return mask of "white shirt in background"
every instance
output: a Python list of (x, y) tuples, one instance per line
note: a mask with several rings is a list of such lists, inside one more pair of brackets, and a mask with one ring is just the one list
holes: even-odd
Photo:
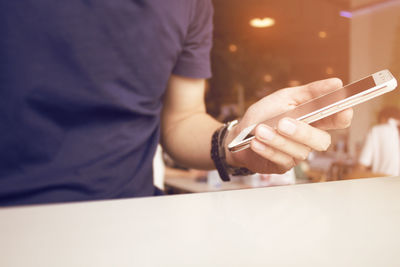
[(153, 161), (153, 173), (154, 185), (159, 188), (159, 189), (164, 190), (164, 181), (165, 169), (165, 165), (162, 156), (162, 148), (159, 144), (158, 146)]
[(359, 163), (365, 166), (369, 166), (372, 168), (371, 172), (396, 176), (400, 175), (400, 149), (399, 134), (397, 126), (397, 121), (389, 118), (388, 123), (375, 126), (370, 130), (366, 139), (364, 146), (360, 155)]

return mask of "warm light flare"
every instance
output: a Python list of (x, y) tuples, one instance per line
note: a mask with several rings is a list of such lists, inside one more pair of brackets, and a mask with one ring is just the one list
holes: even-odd
[(237, 45), (233, 44), (230, 44), (228, 48), (231, 53), (233, 53), (237, 52), (238, 48)]
[(270, 74), (265, 74), (267, 75), (263, 75), (265, 76), (263, 77), (265, 82), (270, 83), (268, 82), (272, 82), (273, 78), (274, 77)]
[(330, 75), (334, 74), (334, 69), (331, 67), (326, 67), (325, 72), (326, 74)]
[(275, 20), (272, 18), (267, 17), (263, 18), (255, 18), (251, 20), (250, 19), (250, 24), (252, 27), (259, 28), (264, 28), (273, 26), (275, 24)]
[(319, 38), (324, 39), (327, 37), (327, 32), (323, 31), (320, 31), (318, 34)]

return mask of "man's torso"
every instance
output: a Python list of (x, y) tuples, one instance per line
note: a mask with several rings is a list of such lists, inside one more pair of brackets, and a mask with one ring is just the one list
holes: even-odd
[(3, 1), (0, 5), (1, 38), (0, 45), (0, 153), (0, 204), (17, 204), (102, 199), (149, 195), (153, 193), (151, 161), (158, 142), (161, 102), (165, 87), (183, 47), (190, 24), (194, 1), (180, 0), (140, 0), (134, 1), (122, 0), (106, 1), (75, 0), (62, 2), (46, 0), (22, 0), (18, 1)]

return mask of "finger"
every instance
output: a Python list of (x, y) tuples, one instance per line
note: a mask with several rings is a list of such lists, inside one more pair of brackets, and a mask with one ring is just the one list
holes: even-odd
[(349, 127), (351, 123), (353, 116), (353, 109), (349, 108), (331, 116), (325, 118), (310, 125), (317, 127), (323, 130), (340, 129), (344, 129)]
[(249, 108), (242, 120), (246, 126), (261, 122), (267, 119), (278, 115), (284, 112), (291, 110), (297, 106), (317, 97), (326, 94), (343, 86), (343, 84), (341, 80), (337, 78), (332, 78), (324, 80), (318, 81), (301, 86), (295, 87), (285, 88), (265, 97), (258, 101)]
[(263, 143), (257, 140), (258, 139), (253, 139), (251, 143), (251, 149), (256, 153), (265, 159), (266, 159), (280, 166), (280, 172), (284, 172), (294, 167), (295, 165), (295, 161), (293, 158), (286, 154), (271, 147), (267, 146)]
[(260, 124), (257, 127), (255, 131), (255, 135), (258, 140), (262, 142), (268, 146), (280, 151), (298, 160), (305, 160), (312, 149), (302, 144), (293, 141), (279, 134), (269, 126)]
[(305, 103), (305, 102), (315, 98), (331, 92), (340, 88), (343, 87), (343, 83), (340, 79), (336, 78), (330, 78), (323, 80), (317, 81), (301, 86), (293, 88), (288, 88), (293, 90), (289, 93), (292, 94), (295, 101), (299, 104)]
[(295, 141), (311, 148), (318, 151), (326, 151), (331, 143), (331, 136), (326, 132), (302, 122), (289, 118), (285, 118), (280, 120), (278, 124), (278, 132), (285, 136), (286, 136)]

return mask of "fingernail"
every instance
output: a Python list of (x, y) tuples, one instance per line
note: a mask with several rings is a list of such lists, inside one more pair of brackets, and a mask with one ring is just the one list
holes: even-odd
[(257, 133), (261, 139), (262, 139), (270, 141), (274, 139), (275, 135), (276, 135), (274, 131), (272, 131), (269, 127), (262, 125), (260, 125), (257, 130)]
[(297, 126), (296, 125), (295, 123), (287, 119), (282, 119), (279, 123), (278, 127), (280, 131), (288, 135), (293, 135), (296, 131)]
[(254, 149), (257, 150), (262, 151), (266, 150), (266, 146), (262, 143), (256, 140), (255, 139), (252, 143)]

